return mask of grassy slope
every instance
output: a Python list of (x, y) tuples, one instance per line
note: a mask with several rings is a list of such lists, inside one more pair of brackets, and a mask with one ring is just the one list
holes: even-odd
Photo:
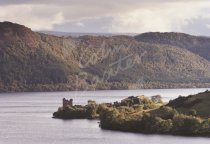
[(180, 97), (174, 100), (169, 102), (168, 106), (176, 108), (179, 112), (184, 113), (188, 113), (192, 110), (196, 110), (197, 112), (197, 116), (198, 116), (206, 118), (210, 117), (210, 92), (208, 91), (194, 95), (189, 96), (185, 98), (182, 98)]

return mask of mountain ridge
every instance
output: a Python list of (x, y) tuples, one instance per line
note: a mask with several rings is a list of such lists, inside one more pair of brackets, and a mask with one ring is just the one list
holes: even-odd
[[(202, 52), (191, 51), (191, 47), (183, 48), (178, 45), (172, 44), (168, 44), (158, 41), (156, 34), (149, 42), (149, 38), (143, 39), (141, 35), (133, 37), (134, 36), (91, 36), (69, 37), (61, 37), (35, 32), (25, 26), (8, 22), (0, 23), (0, 91), (38, 91), (83, 90), (112, 89), (127, 89), (150, 88), (172, 88), (195, 87), (206, 87), (210, 86), (210, 62), (208, 58), (209, 55)], [(184, 43), (180, 39), (179, 43)], [(205, 51), (209, 48), (204, 47)]]
[(195, 36), (187, 34), (181, 33), (173, 33), (175, 32), (167, 33), (162, 33), (156, 32), (158, 33), (146, 33), (135, 36), (135, 39), (139, 41), (144, 42), (156, 44), (162, 44), (171, 45), (186, 49), (201, 56), (202, 57), (208, 60), (210, 60), (209, 47), (210, 49), (210, 39), (209, 37), (199, 36)]
[(100, 33), (94, 32), (96, 33), (86, 32), (82, 33), (84, 32), (69, 32), (53, 31), (37, 31), (38, 33), (49, 34), (47, 35), (52, 35), (60, 37), (64, 36), (62, 37), (73, 37), (88, 36), (86, 35), (93, 36), (103, 36), (110, 37), (110, 36), (123, 35), (134, 36), (137, 34), (135, 33)]

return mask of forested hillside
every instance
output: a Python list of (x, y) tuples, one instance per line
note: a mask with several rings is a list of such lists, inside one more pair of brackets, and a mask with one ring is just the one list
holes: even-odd
[(40, 33), (34, 32), (27, 27), (9, 22), (2, 22), (0, 25), (0, 91), (40, 91), (75, 90), (115, 89), (155, 88), (170, 88), (193, 87), (206, 87), (210, 86), (210, 66), (209, 46), (210, 48), (209, 38), (197, 37), (181, 34), (167, 33), (163, 36), (156, 33), (143, 34), (135, 37), (129, 36), (93, 36), (69, 37), (58, 37)]

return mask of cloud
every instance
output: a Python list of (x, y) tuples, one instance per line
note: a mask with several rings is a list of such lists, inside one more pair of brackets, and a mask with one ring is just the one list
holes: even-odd
[(169, 31), (182, 31), (182, 27), (188, 25), (189, 22), (193, 19), (200, 16), (205, 15), (205, 13), (201, 13), (201, 11), (206, 4), (190, 3), (188, 3), (186, 7), (183, 7), (184, 3), (182, 2), (178, 2), (180, 3), (167, 3), (158, 5), (158, 7), (136, 9), (127, 13), (117, 15), (113, 20), (113, 24), (110, 31), (114, 31), (121, 32), (121, 31), (128, 32), (136, 32), (157, 31), (162, 31), (160, 32)]
[(27, 0), (7, 0), (3, 1), (4, 0), (0, 1), (0, 5), (6, 5), (23, 4), (47, 4), (64, 5), (88, 5), (86, 4), (95, 5), (102, 5), (106, 4), (111, 5), (124, 5), (136, 3), (146, 4), (163, 3), (183, 2), (186, 4), (189, 2), (208, 2), (209, 0), (175, 0), (146, 0), (148, 1), (142, 0), (117, 0), (113, 1), (95, 0), (61, 0)]
[[(34, 30), (48, 30), (89, 32), (132, 32), (139, 33), (151, 31), (170, 31), (187, 32), (195, 34), (208, 34), (198, 26), (204, 26), (208, 30), (210, 15), (210, 4), (209, 0), (199, 0), (201, 1), (193, 0), (149, 0), (145, 1), (141, 0), (117, 0), (113, 1), (95, 0), (45, 0), (8, 0), (6, 1), (0, 1), (0, 21), (11, 21), (26, 25)], [(200, 19), (204, 23), (198, 23)]]
[(79, 27), (84, 27), (85, 26), (84, 23), (80, 22), (77, 22), (75, 25)]
[[(53, 12), (49, 14), (51, 15), (44, 15), (45, 12), (44, 9), (39, 9), (40, 15), (39, 13), (37, 16), (36, 11), (33, 6), (29, 5), (13, 5), (11, 6), (1, 6), (0, 9), (0, 20), (3, 21), (9, 21), (26, 25), (26, 26), (31, 28), (34, 30), (38, 30), (43, 29), (48, 30), (53, 29), (53, 26), (57, 24), (61, 24), (65, 21), (63, 15), (62, 11), (51, 11)], [(42, 11), (41, 13), (40, 10)]]
[[(109, 32), (113, 18), (108, 16), (106, 17), (101, 17), (95, 18), (85, 19), (78, 21), (70, 21), (63, 24), (59, 24), (54, 26), (54, 30), (56, 31), (60, 31), (64, 32), (68, 31), (69, 32), (73, 32), (88, 33)], [(81, 26), (82, 23), (83, 26)], [(81, 24), (79, 24), (80, 22)]]
[(187, 25), (183, 27), (182, 26), (182, 31), (195, 35), (200, 35), (209, 36), (210, 32), (210, 27), (208, 27), (210, 23), (210, 19), (208, 18), (199, 17), (195, 19), (191, 19), (191, 22)]

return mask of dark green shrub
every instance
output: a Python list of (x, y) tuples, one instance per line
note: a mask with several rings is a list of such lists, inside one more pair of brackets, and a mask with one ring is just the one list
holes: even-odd
[(181, 114), (177, 115), (173, 118), (174, 127), (173, 125), (173, 131), (175, 134), (186, 135), (194, 135), (199, 134), (199, 132), (202, 126), (202, 121), (201, 119), (196, 117), (188, 116)]

